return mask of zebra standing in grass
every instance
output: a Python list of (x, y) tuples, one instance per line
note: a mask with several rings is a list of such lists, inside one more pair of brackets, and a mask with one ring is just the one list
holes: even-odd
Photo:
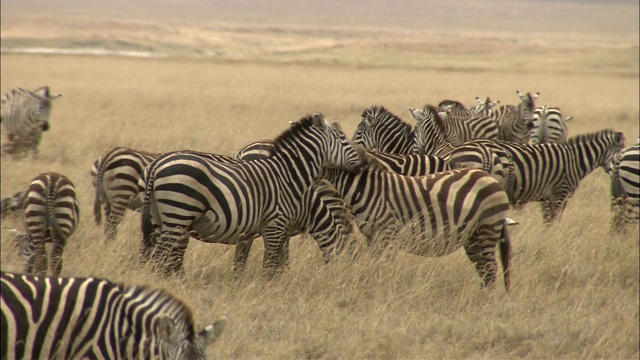
[(530, 144), (547, 143), (564, 143), (567, 137), (568, 131), (566, 122), (572, 119), (572, 117), (563, 118), (561, 111), (558, 107), (545, 105), (536, 108), (533, 113), (530, 137)]
[(23, 210), (27, 244), (22, 244), (22, 255), (26, 260), (26, 274), (45, 276), (47, 271), (48, 263), (45, 243), (51, 242), (53, 246), (51, 252), (51, 271), (54, 276), (58, 276), (62, 268), (62, 254), (68, 238), (75, 230), (79, 222), (79, 207), (74, 185), (69, 178), (61, 174), (53, 172), (41, 174), (34, 178), (29, 187), (24, 202)]
[(405, 122), (382, 106), (375, 105), (364, 110), (361, 115), (361, 121), (356, 130), (352, 138), (353, 142), (368, 149), (374, 149), (381, 152), (396, 154), (411, 154), (413, 151), (413, 126)]
[(640, 144), (638, 143), (622, 150), (614, 156), (611, 165), (610, 179), (611, 183), (612, 209), (612, 231), (620, 231), (628, 224), (634, 223), (637, 224), (640, 219)]
[(2, 148), (2, 154), (12, 154), (15, 156), (22, 156), (28, 151), (32, 151), (34, 157), (37, 156), (38, 149), (37, 149), (42, 137), (42, 132), (47, 131), (49, 127), (49, 119), (51, 108), (51, 101), (63, 95), (59, 94), (50, 93), (49, 87), (45, 86), (32, 92), (28, 90), (20, 88), (13, 89), (2, 98), (2, 107), (0, 120), (9, 143)]
[(117, 234), (117, 227), (120, 223), (127, 209), (137, 210), (142, 206), (137, 196), (138, 192), (138, 182), (145, 167), (161, 154), (121, 147), (114, 147), (106, 152), (95, 161), (91, 170), (91, 174), (95, 189), (94, 218), (96, 222), (100, 226), (103, 210), (106, 216), (104, 231), (108, 240), (114, 240)]
[[(415, 154), (407, 155), (391, 154), (373, 150), (363, 150), (367, 152), (363, 156), (373, 157), (378, 163), (389, 171), (408, 176), (422, 176), (452, 169), (444, 159), (435, 156), (419, 155)], [(274, 146), (272, 140), (261, 140), (247, 145), (236, 153), (236, 158), (249, 154), (253, 158), (260, 158), (265, 159), (269, 157)]]
[(499, 139), (506, 141), (524, 144), (528, 144), (531, 131), (533, 116), (533, 112), (535, 108), (535, 101), (539, 95), (538, 91), (534, 94), (528, 93), (526, 95), (516, 91), (517, 95), (520, 97), (521, 101), (517, 108), (512, 105), (504, 105), (499, 107), (493, 111), (493, 118), (499, 126)]
[(27, 192), (26, 190), (24, 191), (20, 191), (14, 194), (13, 196), (9, 197), (2, 198), (1, 202), (0, 211), (1, 218), (3, 219), (10, 214), (15, 213), (22, 209)]
[(369, 168), (359, 173), (351, 173), (336, 169), (326, 169), (324, 175), (336, 188), (350, 207), (358, 226), (371, 245), (378, 249), (394, 245), (413, 254), (424, 256), (443, 256), (453, 252), (462, 246), (477, 270), (483, 286), (492, 286), (495, 281), (497, 269), (495, 258), (495, 247), (499, 245), (506, 289), (510, 288), (509, 271), (511, 247), (506, 225), (506, 216), (509, 206), (507, 195), (498, 182), (483, 171), (472, 169), (453, 170), (422, 177), (409, 177), (387, 172), (373, 160)]
[(271, 270), (281, 267), (283, 249), (291, 233), (290, 228), (301, 208), (303, 196), (325, 166), (334, 166), (353, 171), (361, 166), (362, 160), (356, 150), (348, 141), (339, 126), (329, 125), (322, 114), (316, 114), (302, 118), (274, 140), (274, 148), (270, 158), (238, 163), (222, 163), (193, 154), (178, 153), (161, 156), (146, 168), (140, 183), (145, 211), (149, 211), (154, 232), (159, 235), (153, 254), (153, 260), (165, 262), (165, 272), (182, 271), (183, 256), (188, 243), (187, 228), (195, 231), (203, 241), (228, 244), (234, 244), (259, 234), (263, 237), (265, 244), (264, 268)]
[(144, 286), (129, 286), (97, 278), (76, 278), (38, 277), (4, 272), (0, 274), (1, 288), (1, 300), (0, 345), (1, 359), (43, 359), (47, 358), (76, 359), (84, 358), (101, 359), (175, 359), (206, 360), (206, 346), (216, 341), (224, 330), (227, 320), (224, 316), (198, 333), (192, 311), (186, 303), (163, 290)]

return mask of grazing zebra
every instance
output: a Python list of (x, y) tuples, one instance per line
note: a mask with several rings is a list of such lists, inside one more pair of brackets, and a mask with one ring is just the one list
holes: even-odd
[(235, 244), (260, 234), (265, 242), (264, 267), (269, 270), (280, 268), (283, 250), (291, 233), (290, 229), (301, 209), (304, 194), (314, 182), (324, 166), (335, 166), (352, 171), (358, 169), (363, 161), (356, 150), (348, 141), (339, 126), (329, 125), (322, 114), (316, 114), (302, 118), (274, 140), (274, 148), (270, 158), (234, 163), (216, 161), (191, 153), (178, 153), (161, 156), (147, 167), (139, 184), (145, 190), (140, 192), (145, 208), (149, 213), (154, 233), (160, 234), (156, 241), (153, 257), (156, 262), (164, 261), (166, 272), (182, 272), (183, 255), (188, 243), (187, 228), (196, 232), (203, 241), (227, 244)]
[(374, 149), (381, 152), (396, 154), (411, 154), (413, 151), (413, 132), (412, 125), (404, 122), (398, 117), (382, 106), (375, 105), (364, 110), (361, 115), (361, 121), (356, 130), (352, 138), (352, 142), (367, 149)]
[(530, 144), (547, 143), (565, 143), (568, 132), (566, 123), (573, 118), (571, 116), (563, 118), (559, 108), (546, 105), (535, 108), (533, 113), (530, 137)]
[(8, 139), (9, 143), (2, 148), (2, 153), (12, 154), (16, 157), (23, 156), (28, 150), (32, 151), (34, 158), (38, 154), (38, 146), (41, 140), (43, 131), (47, 131), (49, 127), (49, 119), (51, 108), (51, 101), (63, 95), (59, 94), (50, 93), (49, 87), (45, 86), (32, 92), (28, 90), (20, 88), (13, 89), (2, 98), (2, 107), (0, 120)]
[(1, 286), (1, 315), (0, 350), (2, 359), (44, 359), (48, 358), (75, 359), (85, 358), (96, 359), (206, 359), (206, 346), (216, 341), (224, 330), (227, 321), (226, 317), (221, 317), (198, 333), (192, 311), (186, 303), (164, 290), (143, 286), (129, 286), (97, 278), (69, 278), (29, 276), (2, 271), (0, 276)]
[(106, 216), (104, 231), (108, 240), (114, 240), (117, 234), (117, 227), (123, 219), (126, 209), (137, 210), (142, 206), (137, 196), (138, 192), (138, 182), (145, 167), (161, 154), (120, 147), (114, 147), (103, 154), (95, 161), (91, 170), (91, 174), (95, 188), (94, 213), (94, 219), (100, 226), (103, 209)]
[(442, 172), (422, 177), (408, 177), (384, 171), (374, 160), (367, 169), (359, 173), (351, 173), (336, 169), (325, 169), (324, 177), (332, 183), (348, 204), (361, 231), (372, 246), (379, 249), (392, 244), (413, 254), (424, 256), (443, 256), (453, 252), (462, 246), (477, 270), (483, 286), (493, 286), (496, 276), (495, 246), (499, 245), (504, 275), (505, 288), (509, 289), (510, 239), (507, 232), (506, 214), (509, 208), (508, 198), (502, 186), (484, 171), (473, 169), (461, 169)]
[(634, 223), (637, 224), (640, 219), (640, 144), (636, 144), (622, 150), (614, 156), (611, 166), (610, 178), (611, 184), (612, 208), (612, 231), (621, 231), (626, 225)]
[(62, 255), (68, 237), (73, 234), (79, 222), (79, 207), (74, 185), (69, 178), (61, 174), (53, 172), (41, 174), (34, 178), (29, 187), (24, 202), (24, 223), (28, 243), (23, 248), (23, 255), (26, 259), (26, 274), (45, 276), (47, 271), (48, 263), (45, 243), (50, 242), (53, 246), (51, 252), (51, 271), (54, 276), (58, 276), (62, 268)]
[(483, 101), (478, 97), (476, 97), (476, 99), (477, 105), (476, 105), (468, 109), (476, 114), (480, 114), (486, 116), (494, 116), (492, 115), (493, 113), (492, 108), (496, 106), (496, 105), (500, 103), (500, 101), (498, 100), (494, 102), (488, 97)]
[(539, 95), (538, 91), (534, 94), (528, 93), (525, 95), (517, 91), (518, 96), (520, 97), (521, 101), (517, 108), (512, 105), (504, 105), (497, 108), (493, 113), (493, 118), (499, 126), (499, 139), (517, 143), (528, 144), (532, 125), (532, 118), (535, 107), (535, 101)]
[(1, 200), (0, 214), (3, 219), (10, 214), (15, 213), (22, 209), (27, 192), (28, 191), (19, 191), (10, 197), (6, 197)]

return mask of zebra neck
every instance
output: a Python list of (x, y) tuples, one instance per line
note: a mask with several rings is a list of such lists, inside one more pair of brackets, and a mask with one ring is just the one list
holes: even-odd
[(276, 180), (284, 184), (290, 192), (293, 191), (297, 195), (301, 196), (320, 175), (320, 171), (324, 165), (319, 154), (315, 154), (297, 147), (293, 143), (291, 146), (274, 149), (272, 156), (264, 161), (270, 168)]

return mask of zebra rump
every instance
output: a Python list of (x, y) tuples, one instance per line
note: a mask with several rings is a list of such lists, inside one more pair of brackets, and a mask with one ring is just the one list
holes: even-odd
[(97, 278), (77, 278), (39, 277), (4, 272), (0, 274), (1, 288), (0, 350), (2, 359), (33, 359), (50, 358), (77, 359), (81, 358), (108, 359), (168, 358), (175, 359), (206, 359), (206, 346), (216, 341), (223, 331), (227, 320), (222, 317), (199, 332), (195, 329), (195, 321), (189, 306), (166, 291), (143, 286), (129, 286)]
[(622, 150), (614, 156), (611, 165), (610, 182), (611, 186), (612, 208), (612, 219), (611, 230), (615, 232), (624, 230), (627, 225), (637, 224), (640, 219), (640, 144), (636, 144)]

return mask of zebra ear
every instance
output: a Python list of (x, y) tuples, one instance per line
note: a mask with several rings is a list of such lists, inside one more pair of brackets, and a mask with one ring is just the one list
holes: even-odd
[(409, 108), (409, 110), (413, 118), (417, 121), (421, 121), (424, 117), (424, 113), (422, 109), (419, 109)]
[(157, 319), (155, 323), (154, 330), (154, 334), (164, 341), (174, 346), (178, 344), (179, 340), (179, 336), (175, 328), (175, 324), (172, 318), (165, 314), (161, 314)]
[(340, 124), (336, 121), (335, 121), (331, 123), (331, 127), (332, 127), (340, 131), (342, 131)]
[(533, 96), (534, 99), (537, 99), (539, 97), (540, 93), (538, 92), (536, 92)]
[(198, 335), (205, 346), (214, 342), (218, 339), (224, 330), (226, 326), (227, 322), (227, 318), (224, 316), (222, 316), (212, 324), (205, 327)]
[(565, 118), (564, 121), (567, 122), (571, 120), (572, 118), (573, 120), (573, 116), (569, 116)]
[(319, 113), (314, 113), (312, 116), (312, 120), (313, 126), (314, 126), (326, 131), (329, 131), (330, 126), (324, 117), (323, 114)]
[(624, 136), (622, 132), (616, 132), (614, 136), (614, 139), (617, 144), (623, 147), (624, 147)]

